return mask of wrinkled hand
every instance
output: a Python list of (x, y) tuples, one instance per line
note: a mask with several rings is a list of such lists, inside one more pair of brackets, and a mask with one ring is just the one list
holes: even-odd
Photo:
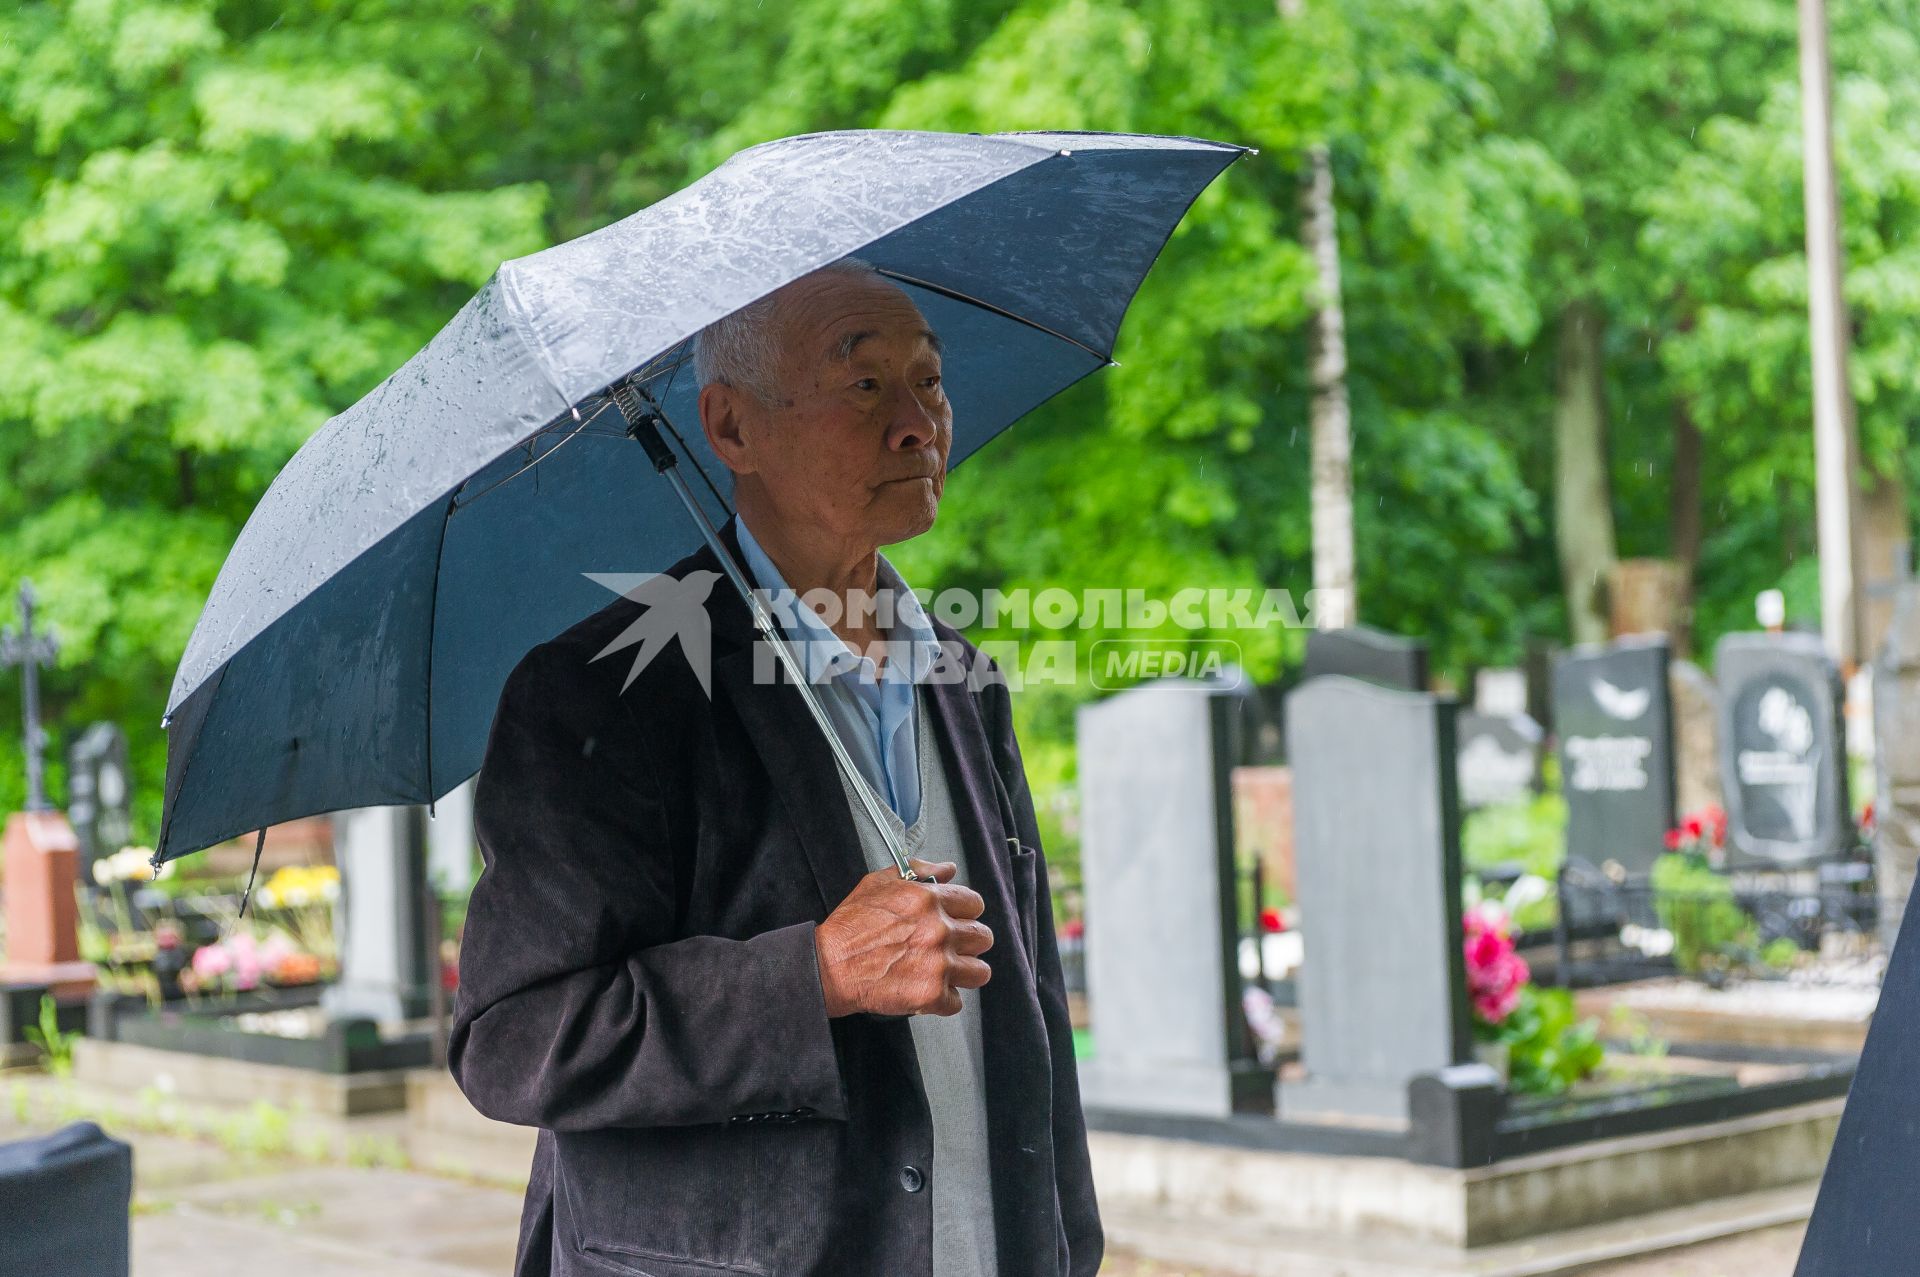
[(958, 868), (954, 863), (913, 860), (909, 863), (918, 875), (933, 874), (934, 884), (905, 880), (892, 868), (869, 873), (815, 931), (816, 951), (829, 1017), (862, 1012), (885, 1015), (956, 1014), (962, 1007), (959, 988), (978, 988), (988, 982), (991, 968), (978, 957), (994, 943), (990, 929), (978, 920), (985, 906), (980, 895), (951, 881)]

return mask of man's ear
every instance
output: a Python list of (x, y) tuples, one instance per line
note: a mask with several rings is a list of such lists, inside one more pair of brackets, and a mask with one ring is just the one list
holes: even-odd
[(741, 393), (733, 387), (715, 382), (702, 387), (698, 400), (698, 411), (702, 427), (712, 451), (736, 475), (753, 473), (755, 469), (749, 444), (742, 432), (745, 405)]

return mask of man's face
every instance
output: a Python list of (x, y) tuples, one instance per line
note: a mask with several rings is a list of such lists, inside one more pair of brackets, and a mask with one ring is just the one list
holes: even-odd
[(862, 549), (897, 543), (926, 531), (935, 521), (952, 435), (952, 411), (943, 389), (938, 341), (917, 309), (900, 290), (885, 282), (830, 276), (791, 284), (776, 337), (780, 347), (777, 400), (770, 406), (736, 387), (707, 386), (700, 409), (711, 440), (742, 484), (757, 483), (778, 521), (810, 538), (825, 534), (850, 547)]

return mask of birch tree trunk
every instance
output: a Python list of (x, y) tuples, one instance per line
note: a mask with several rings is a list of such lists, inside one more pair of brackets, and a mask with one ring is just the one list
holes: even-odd
[(1311, 327), (1311, 524), (1316, 624), (1326, 630), (1353, 624), (1357, 618), (1351, 463), (1351, 438), (1337, 229), (1329, 151), (1324, 143), (1309, 148), (1307, 178), (1302, 190), (1303, 238), (1316, 268), (1318, 304)]

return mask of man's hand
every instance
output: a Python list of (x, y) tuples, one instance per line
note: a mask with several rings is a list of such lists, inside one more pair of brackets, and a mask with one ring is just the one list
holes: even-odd
[(816, 951), (829, 1017), (862, 1012), (886, 1015), (955, 1014), (961, 1010), (960, 988), (977, 988), (989, 981), (990, 967), (977, 956), (992, 946), (992, 931), (980, 921), (984, 900), (970, 888), (950, 882), (958, 867), (953, 863), (910, 860), (916, 875), (933, 874), (932, 884), (905, 880), (892, 868), (869, 873), (815, 931)]

